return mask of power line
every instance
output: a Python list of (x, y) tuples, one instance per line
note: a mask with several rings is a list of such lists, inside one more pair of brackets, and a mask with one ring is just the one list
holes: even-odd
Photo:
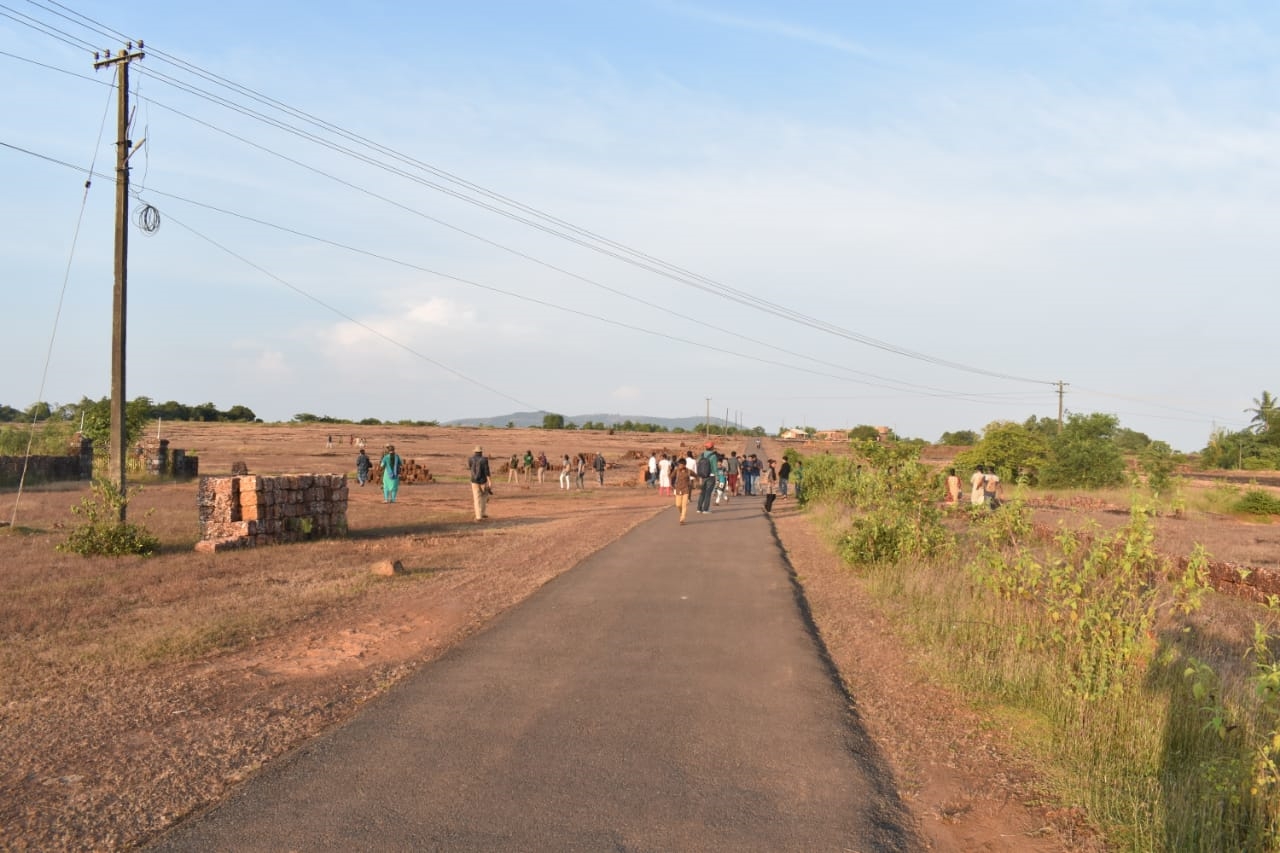
[[(151, 54), (204, 79), (379, 152), (403, 163), (412, 165), (501, 204), (514, 208), (554, 226), (549, 226), (469, 195), (411, 175), (397, 168), (333, 143), (281, 121), (231, 103), (221, 97), (154, 71), (146, 72), (189, 93), (357, 159), (522, 224), (657, 275), (806, 327), (896, 355), (951, 369), (1011, 381), (1052, 385), (1052, 381), (1030, 378), (968, 365), (957, 361), (941, 358), (877, 339), (810, 316), (690, 271), (570, 223), (358, 135), (335, 125), (152, 47)], [(54, 0), (52, 4), (119, 36), (124, 36)], [(66, 18), (64, 14), (30, 0), (33, 4)]]

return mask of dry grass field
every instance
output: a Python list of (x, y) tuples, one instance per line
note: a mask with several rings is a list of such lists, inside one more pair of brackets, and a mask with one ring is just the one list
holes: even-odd
[[(651, 450), (682, 451), (695, 436), (378, 426), (339, 433), (322, 425), (171, 424), (163, 428), (173, 447), (198, 454), (202, 474), (226, 474), (240, 461), (254, 474), (353, 473), (357, 435), (376, 459), (385, 443), (432, 471), (434, 483), (402, 486), (398, 503), (383, 504), (378, 486), (350, 487), (349, 535), (342, 539), (211, 554), (197, 553), (196, 485), (145, 481), (129, 512), (161, 538), (161, 552), (152, 558), (88, 559), (54, 550), (77, 520), (69, 509), (89, 492), (80, 484), (27, 488), (17, 505), (15, 525), (0, 532), (0, 847), (7, 850), (96, 850), (133, 848), (177, 820), (214, 802), (272, 758), (357, 712), (360, 706), (630, 528), (668, 509), (668, 500), (636, 485), (639, 460)], [(1010, 759), (998, 736), (969, 710), (921, 680), (871, 605), (801, 513), (782, 501), (773, 521), (829, 651), (855, 698), (860, 716), (884, 747), (927, 835), (942, 849), (1043, 850), (1090, 847), (1077, 815), (1040, 805), (1034, 772)], [(1275, 559), (1276, 528), (1196, 517), (1195, 536), (1218, 536), (1215, 556), (1230, 560), (1230, 544)], [(497, 493), (487, 522), (473, 523), (465, 461), (476, 443), (493, 459)], [(588, 473), (586, 490), (559, 490), (554, 467), (561, 454), (598, 451), (612, 463), (601, 488)], [(527, 450), (546, 453), (554, 465), (544, 482), (508, 482), (504, 459)], [(389, 578), (371, 575), (370, 565), (385, 558), (402, 561), (406, 574)], [(13, 517), (16, 493), (3, 491), (3, 518)], [(782, 447), (766, 439), (764, 451), (777, 455)]]

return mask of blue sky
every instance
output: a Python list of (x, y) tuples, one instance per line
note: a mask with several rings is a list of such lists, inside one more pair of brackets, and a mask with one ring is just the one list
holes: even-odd
[[(1214, 426), (1241, 427), (1253, 397), (1277, 388), (1272, 323), (1279, 312), (1274, 200), (1280, 187), (1280, 11), (1271, 3), (628, 3), (125, 3), (0, 1), (0, 175), (0, 240), (7, 311), (0, 403), (68, 402), (109, 393), (114, 108), (110, 71), (95, 71), (85, 44), (119, 49), (113, 30), (146, 41), (149, 56), (135, 65), (133, 189), (162, 215), (158, 233), (130, 232), (129, 397), (248, 406), (267, 420), (298, 414), (451, 420), (527, 409), (679, 417), (711, 410), (751, 426), (876, 424), (935, 441), (943, 432), (1058, 412), (1053, 381), (1066, 381), (1068, 411), (1116, 413), (1124, 425), (1189, 451), (1204, 446)], [(327, 148), (183, 90), (193, 87), (300, 126), (253, 95), (327, 122), (307, 131), (349, 152)], [(97, 169), (81, 218), (84, 170)], [(215, 75), (244, 88), (222, 89), (195, 73)]]

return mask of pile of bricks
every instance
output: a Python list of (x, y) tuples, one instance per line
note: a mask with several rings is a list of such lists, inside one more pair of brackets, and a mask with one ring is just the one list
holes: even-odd
[[(414, 459), (402, 459), (400, 480), (401, 484), (410, 483), (429, 483), (434, 481), (428, 467), (418, 464)], [(382, 481), (383, 471), (381, 464), (376, 462), (371, 471), (370, 477), (373, 482), (378, 483)]]
[(340, 536), (347, 533), (348, 486), (345, 475), (309, 474), (273, 477), (255, 476), (206, 476), (200, 478), (197, 500), (201, 535), (195, 550), (209, 552)]

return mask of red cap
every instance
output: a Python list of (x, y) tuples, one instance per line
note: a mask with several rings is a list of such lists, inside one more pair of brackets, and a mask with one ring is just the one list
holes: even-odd
[(710, 441), (707, 441), (705, 445), (706, 449), (710, 449), (714, 447), (714, 443)]

